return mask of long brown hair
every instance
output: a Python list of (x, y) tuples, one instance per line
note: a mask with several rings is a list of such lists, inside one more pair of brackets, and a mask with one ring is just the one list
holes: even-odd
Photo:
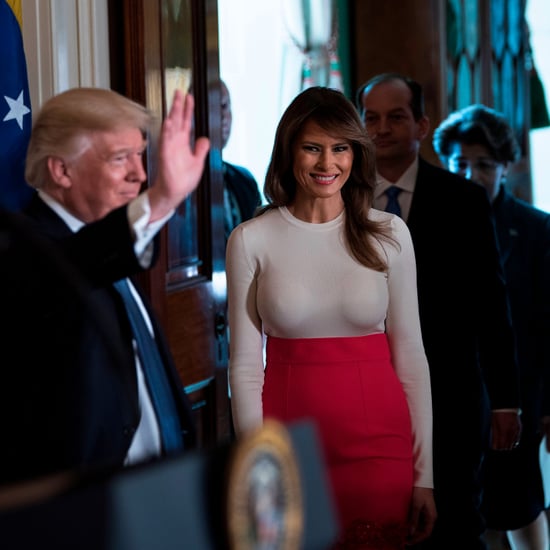
[(293, 100), (284, 113), (277, 128), (274, 144), (264, 186), (264, 194), (268, 203), (259, 213), (260, 214), (272, 208), (291, 205), (294, 200), (297, 186), (293, 171), (293, 144), (306, 122), (311, 120), (332, 136), (337, 136), (351, 143), (354, 155), (351, 174), (341, 191), (345, 209), (345, 238), (351, 254), (359, 262), (367, 267), (380, 271), (387, 271), (387, 260), (379, 253), (372, 240), (395, 243), (390, 232), (389, 224), (370, 220), (368, 215), (373, 202), (376, 179), (374, 146), (365, 129), (353, 104), (340, 91), (319, 86), (309, 88), (302, 92)]

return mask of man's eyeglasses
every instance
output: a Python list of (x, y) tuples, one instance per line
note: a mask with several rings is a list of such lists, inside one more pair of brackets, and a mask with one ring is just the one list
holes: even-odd
[(452, 172), (459, 173), (463, 173), (474, 170), (487, 174), (494, 173), (501, 163), (489, 158), (483, 159), (478, 159), (473, 162), (464, 158), (450, 158), (448, 162), (449, 168)]

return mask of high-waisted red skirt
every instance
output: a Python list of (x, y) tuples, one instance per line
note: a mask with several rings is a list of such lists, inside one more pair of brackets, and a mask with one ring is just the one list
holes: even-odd
[(343, 534), (352, 527), (366, 528), (383, 526), (402, 527), (406, 526), (413, 485), (411, 422), (405, 394), (392, 366), (390, 353), (385, 333), (359, 337), (291, 339), (268, 337), (263, 402), (264, 417), (274, 417), (283, 422), (305, 419), (313, 420), (317, 427)]

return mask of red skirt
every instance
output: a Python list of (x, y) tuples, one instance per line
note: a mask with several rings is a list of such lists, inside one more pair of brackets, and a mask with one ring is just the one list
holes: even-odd
[(384, 537), (384, 531), (392, 531), (392, 536), (405, 533), (412, 492), (413, 476), (411, 421), (405, 394), (392, 366), (390, 353), (385, 333), (359, 337), (296, 339), (268, 337), (263, 402), (264, 417), (273, 417), (286, 423), (300, 419), (309, 419), (315, 423), (319, 434), (343, 536), (359, 536), (362, 531), (368, 531), (372, 537)]

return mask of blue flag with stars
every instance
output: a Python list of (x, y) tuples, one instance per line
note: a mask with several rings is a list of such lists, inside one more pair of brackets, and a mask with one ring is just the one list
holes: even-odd
[(20, 25), (11, 8), (5, 0), (0, 0), (0, 206), (12, 211), (21, 209), (28, 201), (33, 191), (25, 182), (24, 177), (25, 158), (32, 125), (27, 70)]

